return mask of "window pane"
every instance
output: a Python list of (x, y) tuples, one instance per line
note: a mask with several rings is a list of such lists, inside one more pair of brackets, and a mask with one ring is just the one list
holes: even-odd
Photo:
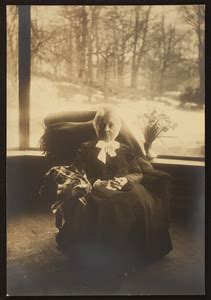
[(112, 104), (116, 106), (140, 142), (143, 143), (143, 119), (139, 118), (154, 108), (159, 112), (164, 112), (173, 123), (177, 123), (176, 127), (167, 131), (161, 139), (157, 139), (152, 145), (152, 150), (161, 155), (204, 157), (204, 9), (204, 5), (173, 6), (81, 6), (32, 6), (31, 14), (32, 18), (32, 68), (30, 126), (30, 146), (36, 147), (43, 132), (43, 120), (46, 115), (52, 112), (79, 110), (91, 110), (96, 109), (103, 104)]
[(18, 11), (16, 6), (7, 6), (7, 147), (9, 148), (18, 147), (19, 143), (19, 134), (18, 130), (19, 126), (18, 119), (19, 116), (18, 111)]

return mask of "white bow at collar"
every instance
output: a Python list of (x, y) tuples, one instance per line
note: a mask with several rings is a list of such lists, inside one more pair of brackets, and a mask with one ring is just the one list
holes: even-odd
[(111, 141), (106, 143), (106, 142), (101, 140), (97, 142), (96, 147), (101, 149), (101, 151), (99, 153), (97, 158), (103, 162), (105, 165), (106, 161), (106, 152), (109, 156), (113, 157), (117, 155), (116, 151), (120, 146), (119, 142), (115, 141)]

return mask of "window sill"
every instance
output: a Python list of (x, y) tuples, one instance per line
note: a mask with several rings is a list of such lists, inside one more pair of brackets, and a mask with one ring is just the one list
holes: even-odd
[(154, 164), (152, 165), (161, 164), (166, 165), (189, 166), (203, 167), (205, 166), (205, 162), (203, 161), (188, 160), (182, 159), (173, 159), (159, 158), (155, 158), (151, 160), (150, 159), (150, 163)]
[[(164, 165), (169, 165), (186, 166), (203, 167), (205, 166), (205, 162), (201, 161), (188, 160), (180, 159), (171, 159), (159, 158), (155, 158), (150, 161), (153, 165), (163, 164)], [(27, 156), (37, 156), (44, 157), (43, 152), (38, 150), (8, 150), (7, 153), (7, 157)]]
[(39, 157), (43, 156), (44, 157), (43, 153), (41, 152), (43, 151), (35, 150), (7, 150), (7, 157), (25, 156), (41, 156)]

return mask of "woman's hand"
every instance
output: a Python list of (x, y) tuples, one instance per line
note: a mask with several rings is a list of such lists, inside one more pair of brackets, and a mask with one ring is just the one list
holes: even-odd
[(116, 190), (121, 190), (122, 188), (128, 181), (126, 177), (115, 177), (114, 179), (110, 180), (102, 180), (98, 179), (93, 185), (94, 189), (96, 187), (106, 187), (107, 189)]
[(110, 180), (109, 182), (111, 187), (116, 189), (117, 190), (121, 190), (122, 188), (128, 181), (126, 177), (115, 177), (115, 179), (114, 180)]

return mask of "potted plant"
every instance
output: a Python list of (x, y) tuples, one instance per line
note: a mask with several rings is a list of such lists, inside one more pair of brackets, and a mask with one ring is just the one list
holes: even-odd
[(146, 153), (147, 157), (150, 159), (157, 157), (157, 156), (151, 149), (152, 143), (157, 139), (163, 137), (165, 133), (171, 129), (175, 129), (177, 125), (177, 123), (173, 123), (168, 115), (162, 112), (159, 112), (155, 109), (154, 109), (148, 113), (146, 113), (142, 116), (139, 116), (139, 118), (142, 118), (144, 127), (143, 128), (143, 133), (145, 140), (144, 146)]

